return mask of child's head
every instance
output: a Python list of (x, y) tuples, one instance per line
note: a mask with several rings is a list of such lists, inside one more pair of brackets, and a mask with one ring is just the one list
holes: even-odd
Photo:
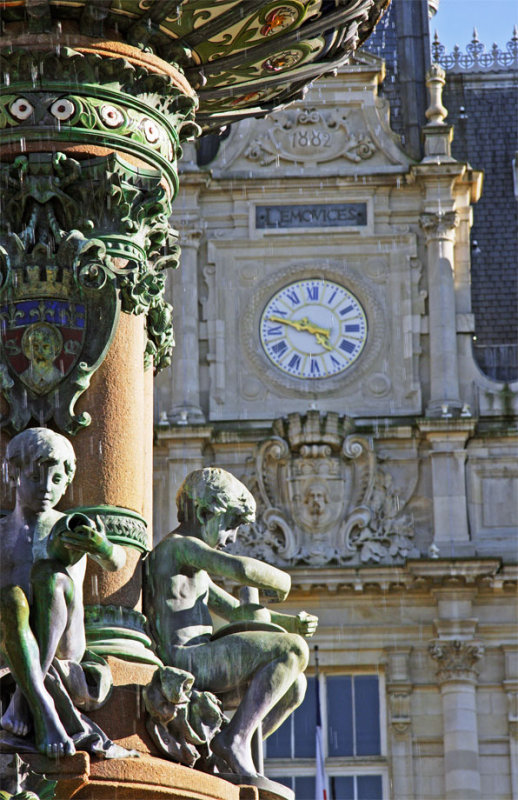
[(220, 518), (222, 523), (221, 529), (234, 529), (243, 524), (254, 521), (255, 517), (256, 505), (254, 498), (245, 486), (229, 472), (220, 468), (211, 467), (191, 472), (185, 479), (178, 492), (176, 498), (179, 522), (192, 522), (197, 521), (202, 527), (207, 525), (209, 519)]
[(28, 429), (14, 436), (7, 446), (6, 459), (10, 479), (19, 485), (22, 474), (36, 473), (42, 466), (57, 466), (64, 472), (63, 491), (70, 484), (74, 477), (76, 466), (75, 454), (71, 443), (63, 436), (49, 429), (36, 427)]

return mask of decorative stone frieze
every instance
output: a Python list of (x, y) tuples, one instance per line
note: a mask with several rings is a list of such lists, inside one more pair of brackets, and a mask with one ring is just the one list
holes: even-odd
[(331, 595), (341, 594), (386, 593), (416, 592), (420, 594), (427, 593), (436, 588), (459, 588), (469, 586), (476, 586), (478, 590), (487, 594), (501, 594), (515, 595), (518, 587), (518, 568), (511, 566), (502, 567), (498, 559), (484, 559), (466, 560), (458, 559), (451, 561), (447, 559), (409, 559), (404, 566), (364, 566), (359, 570), (352, 566), (346, 567), (316, 567), (310, 570), (302, 566), (295, 567), (291, 570), (293, 586), (305, 593), (319, 590)]
[(371, 440), (353, 433), (354, 425), (350, 419), (331, 413), (324, 415), (310, 410), (306, 415), (292, 414), (286, 419), (277, 419), (273, 426), (275, 435), (258, 446), (255, 462), (254, 485), (259, 501), (258, 520), (240, 536), (236, 547), (243, 553), (253, 551), (265, 559), (285, 564), (307, 563), (311, 564), (387, 562), (419, 554), (413, 542), (414, 528), (412, 517), (404, 511), (410, 495), (403, 499), (394, 483), (392, 477), (376, 455)]
[(477, 672), (475, 666), (484, 654), (484, 647), (481, 642), (455, 640), (449, 641), (437, 640), (429, 645), (429, 653), (438, 663), (437, 677), (440, 683), (454, 680), (469, 681), (476, 680)]

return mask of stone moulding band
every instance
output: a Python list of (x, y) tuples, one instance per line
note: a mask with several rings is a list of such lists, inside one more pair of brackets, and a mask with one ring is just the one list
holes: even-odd
[(90, 605), (85, 607), (85, 630), (88, 649), (100, 656), (113, 656), (125, 660), (162, 666), (162, 662), (153, 651), (152, 641), (147, 632), (147, 619), (143, 614), (137, 611), (119, 606), (105, 605)]
[(128, 509), (106, 505), (97, 506), (82, 506), (71, 509), (67, 509), (67, 513), (82, 513), (92, 518), (99, 516), (106, 527), (106, 532), (110, 542), (133, 548), (145, 553), (150, 550), (147, 532), (147, 521), (137, 513)]

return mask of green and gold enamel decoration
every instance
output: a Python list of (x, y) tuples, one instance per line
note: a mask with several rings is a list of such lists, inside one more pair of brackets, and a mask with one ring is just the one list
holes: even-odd
[(146, 315), (147, 343), (143, 358), (158, 369), (169, 363), (173, 342), (171, 307), (164, 301), (164, 267), (177, 265), (179, 253), (175, 231), (169, 227), (170, 195), (157, 170), (134, 167), (117, 155), (77, 161), (60, 152), (20, 155), (0, 169), (3, 211), (0, 223), (0, 305), (2, 362), (0, 379), (3, 392), (10, 410), (0, 422), (15, 431), (23, 430), (33, 417), (42, 423), (52, 420), (63, 430), (73, 435), (92, 421), (88, 410), (76, 415), (74, 406), (108, 351), (120, 311)]
[(389, 0), (337, 0), (333, 3), (316, 0), (236, 0), (213, 2), (202, 0), (110, 0), (99, 2), (42, 1), (37, 3), (8, 2), (2, 3), (2, 19), (8, 35), (11, 26), (28, 19), (28, 29), (34, 33), (54, 33), (58, 23), (62, 25), (64, 44), (71, 47), (89, 39), (122, 41), (143, 52), (157, 57), (182, 71), (199, 98), (200, 105), (197, 120), (204, 130), (218, 127), (247, 115), (264, 114), (283, 103), (296, 98), (306, 84), (319, 75), (339, 67), (372, 31)]
[(366, 314), (358, 299), (346, 288), (335, 282), (319, 278), (308, 278), (285, 285), (271, 297), (260, 318), (260, 335), (263, 351), (271, 363), (282, 372), (295, 378), (320, 380), (343, 375), (360, 357), (367, 340), (368, 331)]

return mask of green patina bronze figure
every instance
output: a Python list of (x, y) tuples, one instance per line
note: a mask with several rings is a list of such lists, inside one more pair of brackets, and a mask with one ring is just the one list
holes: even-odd
[[(232, 580), (241, 585), (275, 591), (280, 600), (285, 600), (290, 588), (290, 575), (255, 559), (222, 552), (224, 547), (235, 540), (238, 527), (254, 520), (256, 503), (246, 487), (231, 474), (220, 468), (206, 468), (189, 474), (180, 488), (177, 497), (179, 526), (155, 547), (148, 559), (147, 609), (160, 656), (164, 663), (192, 673), (197, 690), (213, 692), (222, 702), (224, 707), (238, 706), (232, 720), (215, 735), (211, 743), (212, 752), (225, 762), (234, 773), (251, 776), (258, 775), (251, 754), (251, 738), (261, 722), (264, 738), (276, 730), (304, 698), (306, 683), (303, 673), (308, 663), (308, 648), (304, 638), (315, 633), (318, 618), (303, 612), (296, 616), (276, 612), (256, 603), (242, 604), (213, 581), (212, 577)], [(215, 633), (210, 611), (232, 623)]]
[(6, 459), (10, 477), (15, 484), (15, 509), (0, 522), (2, 557), (0, 564), (0, 653), (17, 685), (0, 722), (0, 744), (23, 751), (25, 739), (33, 733), (35, 748), (49, 757), (71, 755), (87, 741), (90, 745), (82, 747), (105, 757), (128, 755), (127, 751), (112, 744), (97, 727), (74, 707), (72, 700), (86, 710), (100, 704), (101, 697), (89, 702), (89, 690), (80, 665), (85, 653), (83, 582), (88, 554), (107, 570), (118, 570), (125, 562), (124, 549), (109, 542), (100, 520), (95, 522), (81, 514), (66, 515), (54, 509), (75, 475), (75, 455), (71, 444), (64, 436), (43, 428), (31, 428), (15, 436), (8, 445)]

